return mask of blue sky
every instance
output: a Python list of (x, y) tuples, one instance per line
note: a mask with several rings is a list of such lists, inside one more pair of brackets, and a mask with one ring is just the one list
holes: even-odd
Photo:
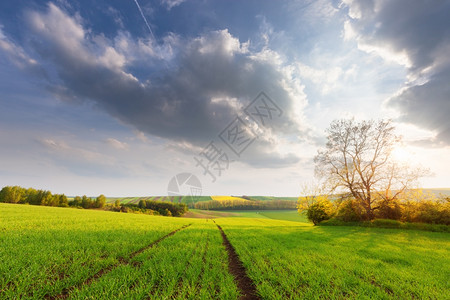
[[(366, 0), (318, 1), (217, 1), (163, 0), (159, 1), (2, 1), (0, 5), (0, 186), (17, 185), (48, 189), (72, 195), (79, 194), (118, 196), (167, 194), (167, 183), (177, 174), (187, 172), (196, 175), (202, 183), (203, 194), (262, 195), (298, 196), (302, 183), (313, 180), (313, 156), (325, 142), (324, 130), (333, 119), (353, 117), (357, 119), (391, 118), (404, 139), (403, 145), (394, 153), (399, 159), (430, 168), (434, 175), (421, 181), (424, 187), (448, 187), (448, 170), (450, 166), (450, 59), (448, 55), (450, 48), (450, 1)], [(264, 127), (248, 117), (244, 110), (262, 91), (279, 109)], [(233, 125), (238, 116), (245, 125), (243, 134), (254, 141), (237, 154), (221, 138), (221, 132)], [(224, 170), (213, 169), (206, 173), (196, 160), (208, 149), (217, 150)]]

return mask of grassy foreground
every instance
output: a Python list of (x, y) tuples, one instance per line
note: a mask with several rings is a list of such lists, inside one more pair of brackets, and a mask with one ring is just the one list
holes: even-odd
[[(138, 299), (142, 298), (159, 299), (238, 299), (240, 291), (228, 268), (228, 258), (218, 227), (209, 219), (176, 218), (38, 206), (0, 204), (0, 299), (37, 299), (67, 296), (71, 299), (102, 298)], [(307, 223), (276, 220), (282, 212), (269, 212), (261, 214), (220, 217), (214, 220), (224, 231), (242, 261), (260, 296), (264, 299), (368, 298), (387, 299), (403, 299), (418, 298), (449, 299), (450, 258), (450, 237), (448, 233), (392, 229), (349, 227), (314, 227)]]

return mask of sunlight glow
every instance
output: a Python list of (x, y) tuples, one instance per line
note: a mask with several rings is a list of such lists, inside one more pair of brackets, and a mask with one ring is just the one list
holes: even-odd
[(392, 156), (396, 161), (405, 163), (408, 162), (413, 162), (415, 158), (415, 152), (412, 151), (409, 147), (403, 146), (399, 146), (395, 148), (392, 153)]

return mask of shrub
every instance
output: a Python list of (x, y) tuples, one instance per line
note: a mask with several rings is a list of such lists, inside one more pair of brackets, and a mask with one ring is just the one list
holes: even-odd
[(417, 217), (416, 221), (421, 222), (433, 224), (441, 224), (450, 225), (450, 211), (449, 206), (438, 202), (426, 201), (428, 202), (423, 202), (418, 204), (419, 208)]
[(378, 218), (383, 219), (400, 220), (402, 215), (401, 207), (399, 201), (397, 200), (393, 200), (389, 201), (387, 200), (383, 200), (379, 202), (377, 207), (375, 211), (375, 217)]
[(348, 200), (343, 201), (340, 206), (337, 213), (337, 219), (347, 222), (355, 222), (360, 221), (364, 219), (364, 215), (363, 210), (359, 205), (357, 202), (352, 199), (348, 199)]
[(450, 225), (450, 207), (449, 203), (445, 203), (437, 201), (429, 200), (427, 201), (418, 202), (412, 201), (405, 201), (402, 205), (402, 221), (411, 222), (417, 222), (433, 224), (441, 224)]
[(316, 225), (325, 220), (327, 220), (331, 218), (333, 214), (333, 207), (331, 203), (327, 200), (323, 200), (317, 202), (310, 205), (307, 211), (306, 215), (309, 221), (313, 222), (315, 226)]

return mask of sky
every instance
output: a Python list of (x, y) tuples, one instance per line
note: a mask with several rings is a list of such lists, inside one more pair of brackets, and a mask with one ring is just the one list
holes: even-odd
[[(326, 141), (325, 130), (333, 120), (342, 118), (369, 119), (392, 119), (403, 142), (394, 154), (399, 160), (429, 168), (433, 175), (422, 180), (422, 187), (450, 187), (450, 55), (450, 1), (442, 0), (304, 0), (269, 1), (137, 0), (49, 1), (18, 0), (0, 2), (0, 186), (16, 185), (50, 190), (54, 193), (120, 196), (168, 195), (169, 183), (191, 174), (199, 180), (203, 195), (249, 195), (298, 196), (303, 184), (314, 180), (313, 158)], [(182, 193), (191, 193), (188, 185), (180, 188)]]

